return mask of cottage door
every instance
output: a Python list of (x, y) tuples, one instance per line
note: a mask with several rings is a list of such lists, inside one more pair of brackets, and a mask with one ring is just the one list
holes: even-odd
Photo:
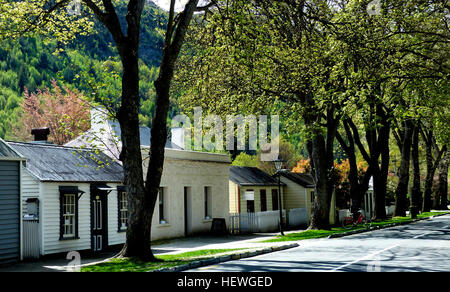
[(188, 236), (192, 234), (192, 202), (191, 187), (184, 187), (184, 222), (185, 236)]
[(102, 191), (96, 190), (91, 191), (91, 236), (92, 234), (91, 243), (91, 247), (94, 252), (98, 251), (102, 251), (107, 245), (107, 193)]

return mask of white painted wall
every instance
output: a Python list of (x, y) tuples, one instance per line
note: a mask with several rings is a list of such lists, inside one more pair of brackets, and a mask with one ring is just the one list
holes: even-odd
[(28, 170), (22, 166), (21, 178), (22, 198), (22, 216), (26, 214), (27, 214), (27, 207), (26, 200), (30, 198), (39, 198), (39, 182), (36, 178), (32, 176)]
[[(39, 182), (33, 181), (32, 177), (24, 171), (22, 176), (25, 182), (28, 197), (38, 197), (40, 208), (40, 236), (41, 254), (44, 255), (55, 253), (66, 252), (77, 250), (86, 250), (91, 248), (90, 187), (90, 183), (61, 183)], [(60, 195), (59, 186), (77, 186), (80, 190), (85, 192), (78, 201), (78, 225), (79, 239), (67, 240), (60, 240)], [(125, 233), (118, 231), (118, 217), (117, 189), (116, 189), (108, 195), (108, 244), (111, 245), (121, 244), (125, 242)], [(118, 184), (108, 182), (108, 186), (116, 188)], [(23, 207), (24, 212), (26, 212), (26, 204), (24, 200)]]
[[(41, 207), (42, 212), (40, 216), (42, 229), (42, 241), (41, 243), (43, 255), (61, 252), (67, 252), (77, 250), (85, 250), (91, 248), (90, 217), (90, 184), (58, 183), (41, 183)], [(78, 219), (78, 225), (79, 239), (69, 240), (60, 240), (60, 196), (59, 187), (61, 186), (77, 186), (79, 190), (85, 192), (78, 201)]]
[[(185, 236), (184, 199), (184, 187), (190, 187), (191, 201), (189, 205), (192, 209), (187, 212), (192, 215), (190, 222), (192, 225), (190, 229), (194, 233), (200, 233), (209, 232), (212, 224), (212, 219), (205, 219), (204, 202), (204, 187), (210, 187), (212, 194), (212, 218), (225, 218), (228, 227), (229, 223), (229, 189), (230, 161), (227, 155), (165, 149), (166, 157), (164, 164), (163, 174), (161, 180), (161, 187), (164, 187), (167, 198), (168, 207), (165, 215), (167, 222), (166, 224), (160, 224), (159, 219), (159, 204), (156, 205), (152, 224), (152, 240), (181, 237)], [(148, 149), (143, 149), (144, 165), (144, 176), (145, 178), (148, 165)]]
[[(153, 219), (152, 240), (181, 237), (185, 236), (184, 219), (184, 187), (190, 187), (192, 197), (190, 213), (193, 233), (209, 232), (213, 219), (206, 220), (204, 216), (204, 187), (211, 187), (212, 196), (212, 218), (225, 218), (228, 227), (229, 223), (229, 185), (230, 163), (228, 155), (223, 155), (166, 149), (166, 156), (161, 186), (165, 187), (167, 198), (167, 224), (159, 224), (159, 204), (156, 205)], [(22, 210), (26, 211), (26, 205), (25, 200), (30, 197), (38, 197), (40, 208), (40, 221), (41, 255), (79, 250), (86, 250), (91, 249), (90, 200), (90, 183), (65, 183), (39, 182), (26, 169), (22, 173), (24, 192)], [(79, 239), (67, 240), (60, 240), (60, 186), (77, 186), (80, 190), (85, 192), (78, 201), (78, 227)], [(106, 183), (116, 189), (108, 195), (108, 245), (125, 244), (125, 232), (118, 232), (118, 202), (117, 189), (118, 183)], [(148, 159), (144, 159), (144, 168), (146, 172)], [(148, 154), (148, 149), (143, 151), (144, 158)]]

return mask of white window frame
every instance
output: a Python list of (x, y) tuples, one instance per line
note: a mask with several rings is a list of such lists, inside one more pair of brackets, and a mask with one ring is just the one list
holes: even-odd
[(123, 191), (120, 191), (119, 194), (119, 213), (120, 215), (119, 220), (120, 224), (119, 228), (120, 230), (124, 230), (127, 228), (128, 224), (128, 207), (127, 192)]
[[(63, 204), (62, 202), (63, 209), (62, 207), (63, 213), (62, 215), (63, 219), (63, 238), (72, 238), (76, 236), (76, 205), (77, 195), (75, 194), (65, 193), (67, 194), (63, 194)], [(69, 223), (67, 223), (68, 221), (69, 219)], [(69, 202), (67, 201), (70, 200)]]
[(204, 199), (204, 219), (207, 220), (212, 220), (213, 216), (212, 203), (213, 199), (213, 195), (212, 186), (205, 186), (203, 187)]
[[(168, 193), (166, 187), (160, 187), (158, 191), (158, 206), (159, 220), (159, 224), (164, 225), (169, 223), (168, 220), (168, 210), (169, 210), (167, 206), (168, 201), (167, 198)], [(161, 212), (162, 209), (162, 214)]]

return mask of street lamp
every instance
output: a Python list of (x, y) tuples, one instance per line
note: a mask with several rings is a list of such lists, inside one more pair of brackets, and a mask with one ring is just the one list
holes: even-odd
[(281, 171), (283, 163), (283, 162), (279, 157), (278, 159), (274, 161), (275, 166), (277, 173)]
[(280, 224), (279, 222), (280, 233), (283, 237), (284, 236), (283, 227), (283, 220), (282, 209), (281, 190), (281, 184), (280, 179), (283, 162), (279, 157), (278, 159), (274, 161), (274, 162), (278, 177), (278, 194), (279, 206)]

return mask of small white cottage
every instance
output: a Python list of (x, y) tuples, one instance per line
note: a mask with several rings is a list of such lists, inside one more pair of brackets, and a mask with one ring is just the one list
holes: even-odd
[[(210, 232), (214, 218), (224, 221), (227, 228), (229, 224), (229, 214), (228, 179), (230, 171), (230, 160), (228, 155), (180, 150), (170, 149), (165, 149), (164, 167), (161, 180), (159, 197), (155, 209), (152, 225), (152, 240), (181, 237)], [(145, 177), (148, 165), (148, 147), (143, 147), (144, 177)]]
[(8, 146), (25, 159), (21, 166), (21, 175), (22, 197), (21, 204), (24, 223), (31, 222), (35, 224), (26, 227), (38, 230), (27, 230), (23, 235), (23, 240), (24, 253), (36, 256), (79, 250), (100, 251), (110, 246), (124, 243), (123, 231), (127, 215), (123, 212), (123, 171), (121, 166), (102, 153), (94, 150), (58, 146), (42, 141), (37, 141), (32, 143), (12, 142), (5, 142)]
[(284, 189), (285, 195), (285, 205), (287, 210), (289, 210), (289, 220), (293, 222), (291, 225), (298, 225), (309, 224), (313, 209), (315, 194), (315, 184), (312, 176), (308, 174), (295, 173), (287, 171), (282, 171), (280, 178), (285, 185)]
[[(310, 220), (314, 198), (314, 182), (312, 176), (308, 174), (301, 174), (284, 171), (280, 171), (280, 179), (281, 201), (278, 195), (278, 179), (277, 175), (271, 176), (258, 168), (252, 167), (242, 167), (232, 166), (230, 173), (230, 211), (235, 217), (239, 217), (239, 228), (242, 229), (242, 221), (247, 219), (244, 215), (250, 213), (254, 213), (257, 227), (252, 230), (261, 232), (274, 231), (278, 226), (280, 202), (286, 227), (293, 228), (308, 224)], [(261, 218), (265, 218), (264, 222)]]
[[(151, 236), (152, 240), (182, 237), (200, 233), (210, 232), (214, 218), (219, 219), (228, 226), (229, 218), (229, 189), (228, 180), (230, 172), (230, 159), (228, 155), (184, 150), (183, 129), (177, 128), (171, 131), (172, 138), (166, 142), (164, 166), (161, 180), (160, 191), (153, 218)], [(94, 108), (91, 112), (91, 129), (65, 146), (84, 148), (94, 144), (97, 149), (101, 149), (106, 154), (113, 159), (118, 159), (121, 149), (121, 143), (120, 139), (121, 133), (120, 125), (116, 122), (108, 120), (107, 116), (101, 108)], [(151, 133), (150, 128), (140, 127), (140, 137), (143, 161), (144, 179), (148, 167)]]
[[(230, 192), (230, 213), (235, 214), (251, 213), (272, 211), (276, 211), (280, 210), (280, 202), (278, 184), (278, 180), (261, 170), (255, 167), (246, 167), (232, 166), (230, 170), (229, 184)], [(285, 184), (281, 182), (281, 209), (286, 209), (285, 199), (285, 195), (283, 191)]]

